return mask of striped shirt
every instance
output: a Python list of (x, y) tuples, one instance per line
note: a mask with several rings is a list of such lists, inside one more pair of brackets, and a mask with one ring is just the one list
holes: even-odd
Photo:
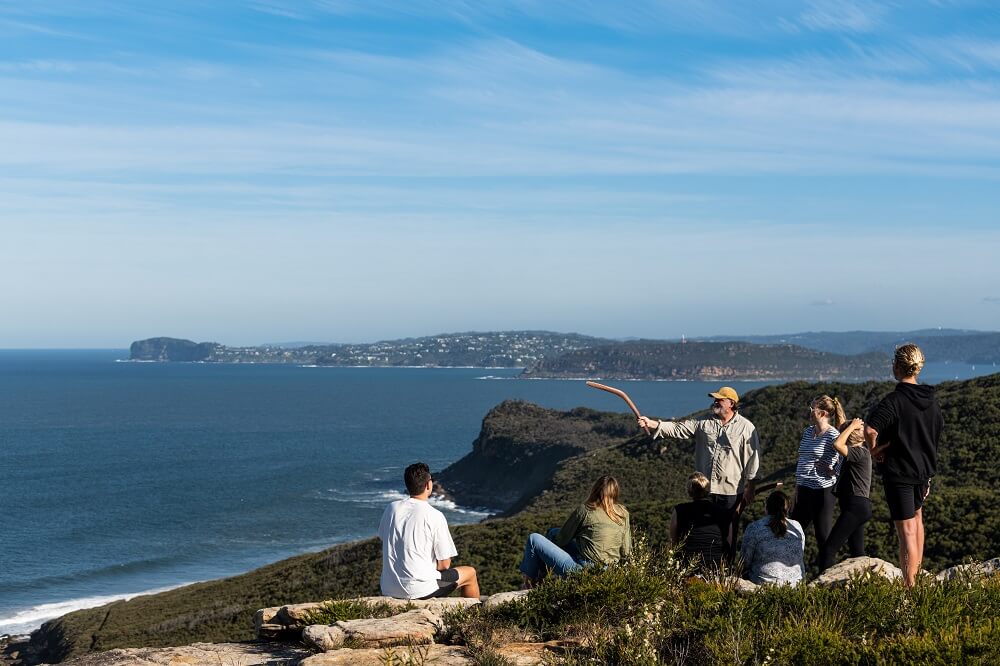
[(796, 481), (797, 485), (816, 489), (829, 488), (835, 485), (837, 480), (836, 472), (839, 471), (839, 455), (833, 447), (833, 443), (841, 433), (835, 428), (830, 425), (819, 437), (814, 436), (814, 426), (810, 426), (805, 429), (799, 444), (799, 453), (796, 471)]

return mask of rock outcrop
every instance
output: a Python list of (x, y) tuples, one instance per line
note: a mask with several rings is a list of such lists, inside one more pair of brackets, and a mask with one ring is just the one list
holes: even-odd
[(898, 567), (884, 560), (865, 556), (848, 559), (833, 566), (828, 569), (809, 584), (813, 586), (830, 587), (838, 587), (847, 585), (856, 580), (874, 576), (880, 576), (891, 580), (902, 579), (902, 572)]
[[(312, 615), (330, 601), (272, 607), (258, 610), (254, 617), (255, 636), (259, 639), (282, 639), (297, 638), (306, 626), (310, 626)], [(400, 612), (413, 609), (427, 609), (438, 614), (457, 608), (478, 604), (480, 600), (457, 597), (448, 597), (423, 600), (402, 600), (389, 597), (376, 596), (351, 599), (349, 601), (362, 603), (372, 606), (380, 605), (398, 608)]]
[(1000, 556), (983, 562), (966, 564), (954, 566), (943, 570), (937, 574), (936, 579), (938, 582), (960, 579), (973, 579), (977, 577), (981, 577), (994, 576), (1000, 573)]
[(130, 359), (145, 361), (171, 361), (190, 362), (207, 360), (222, 345), (212, 342), (197, 343), (189, 340), (164, 337), (158, 337), (133, 342), (130, 347)]
[(369, 648), (427, 644), (434, 642), (434, 638), (443, 628), (443, 623), (440, 617), (426, 608), (421, 608), (404, 612), (388, 618), (374, 618), (339, 621), (332, 625), (314, 625), (306, 627), (302, 634), (302, 640), (308, 647), (325, 652), (338, 649), (345, 646)]

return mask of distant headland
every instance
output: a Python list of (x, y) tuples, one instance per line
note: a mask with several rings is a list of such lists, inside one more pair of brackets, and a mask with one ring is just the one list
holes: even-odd
[(906, 332), (814, 332), (774, 336), (735, 336), (731, 339), (649, 340), (622, 341), (570, 333), (539, 331), (467, 332), (366, 343), (334, 344), (235, 346), (160, 336), (131, 343), (130, 361), (230, 363), (272, 363), (343, 367), (440, 367), (523, 368), (522, 378), (689, 380), (865, 380), (883, 377), (893, 346), (905, 341), (917, 342), (934, 360), (967, 363), (995, 363), (1000, 360), (1000, 333), (951, 329), (928, 329)]

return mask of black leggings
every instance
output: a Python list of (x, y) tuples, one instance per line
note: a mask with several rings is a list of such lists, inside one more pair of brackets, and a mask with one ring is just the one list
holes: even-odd
[(819, 569), (821, 573), (832, 565), (837, 553), (846, 542), (849, 546), (850, 557), (859, 557), (865, 555), (864, 544), (864, 536), (865, 524), (872, 518), (872, 507), (870, 499), (858, 496), (852, 496), (840, 499), (840, 508), (841, 512), (826, 541), (825, 547), (820, 549), (819, 560)]
[(814, 521), (817, 546), (822, 551), (832, 528), (835, 499), (831, 488), (816, 489), (798, 485), (796, 489), (796, 503), (789, 517), (800, 523), (804, 533)]

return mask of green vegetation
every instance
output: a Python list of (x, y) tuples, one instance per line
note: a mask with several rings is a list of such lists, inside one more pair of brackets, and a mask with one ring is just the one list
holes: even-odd
[(757, 379), (793, 379), (816, 378), (857, 380), (883, 376), (889, 358), (879, 351), (852, 356), (840, 355), (787, 344), (762, 345), (745, 342), (689, 342), (683, 343), (641, 340), (569, 351), (556, 357), (546, 357), (526, 369), (522, 376), (537, 377), (579, 378), (598, 377), (609, 379)]
[[(863, 663), (921, 662), (945, 653), (960, 661), (1000, 663), (993, 652), (975, 652), (980, 645), (1000, 645), (992, 628), (997, 619), (998, 582), (969, 588), (954, 585), (923, 589), (908, 598), (899, 588), (876, 581), (859, 591), (771, 590), (749, 600), (710, 586), (674, 587), (676, 574), (655, 561), (640, 576), (633, 567), (589, 573), (566, 588), (554, 580), (530, 598), (572, 601), (560, 605), (568, 622), (580, 608), (607, 613), (606, 618), (646, 633), (661, 658), (671, 662), (673, 650), (718, 657), (719, 645), (728, 645), (729, 662), (763, 663), (772, 647), (776, 652), (770, 663), (807, 663), (807, 653), (794, 653), (797, 645), (855, 657)], [(476, 450), (460, 463), (469, 469), (492, 469), (508, 486), (519, 489), (508, 516), (453, 529), (459, 554), (454, 563), (476, 566), (485, 595), (517, 588), (520, 582), (517, 566), (527, 534), (560, 524), (598, 475), (608, 473), (618, 476), (634, 527), (655, 554), (665, 550), (671, 506), (684, 499), (684, 482), (692, 467), (692, 444), (668, 440), (663, 456), (658, 453), (661, 444), (636, 435), (631, 416), (580, 410), (557, 412), (519, 403), (507, 403), (488, 414)], [(243, 575), (68, 614), (37, 632), (33, 641), (49, 661), (112, 647), (181, 645), (196, 641), (246, 640), (252, 637), (252, 614), (262, 607), (378, 594), (380, 555), (377, 541), (367, 540), (285, 560)], [(938, 474), (926, 506), (926, 568), (934, 570), (971, 560), (981, 561), (1000, 554), (1000, 471), (994, 463), (1000, 438), (1000, 374), (941, 385), (938, 390), (946, 422)], [(755, 390), (744, 397), (742, 412), (756, 424), (762, 436), (762, 477), (792, 482), (799, 438), (806, 423), (806, 406), (821, 392), (841, 397), (849, 416), (861, 415), (893, 386), (889, 383), (840, 384), (799, 382)], [(873, 491), (875, 515), (866, 532), (868, 554), (895, 562), (898, 545), (878, 486)], [(659, 594), (673, 606), (682, 589), (681, 606), (668, 619), (660, 607), (654, 624), (623, 620), (617, 599), (642, 600)], [(496, 621), (505, 631), (534, 633), (540, 636), (570, 636), (558, 619), (530, 607), (525, 615)], [(539, 446), (569, 457), (556, 461), (543, 487), (526, 473)], [(636, 648), (642, 641), (605, 636), (608, 659), (626, 661), (616, 650)], [(744, 522), (760, 516), (763, 502), (756, 502), (744, 515)], [(734, 625), (742, 634), (721, 641)], [(575, 441), (586, 444), (564, 450), (560, 446)], [(606, 654), (593, 649), (579, 658)], [(851, 618), (867, 612), (861, 625)], [(587, 623), (585, 614), (571, 623)], [(808, 558), (815, 544), (810, 534)]]
[(472, 607), (448, 616), (452, 640), (480, 648), (516, 640), (555, 641), (568, 647), (561, 660), (568, 664), (646, 664), (679, 663), (708, 664), (995, 664), (1000, 657), (1000, 579), (992, 578), (970, 586), (968, 580), (939, 585), (925, 583), (910, 592), (899, 583), (876, 577), (855, 580), (851, 586), (834, 589), (805, 587), (765, 588), (751, 595), (741, 597), (725, 579), (710, 581), (692, 579), (671, 552), (638, 548), (640, 556), (621, 566), (586, 570), (562, 580), (548, 580), (523, 600), (497, 607)]

